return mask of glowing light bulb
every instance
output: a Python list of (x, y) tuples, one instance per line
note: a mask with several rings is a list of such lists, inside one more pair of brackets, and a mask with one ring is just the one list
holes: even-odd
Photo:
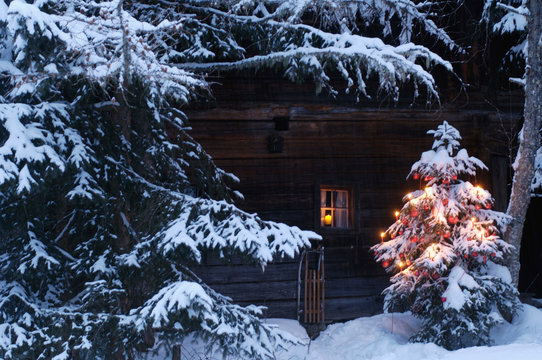
[(432, 246), (427, 249), (428, 250), (428, 254), (432, 261), (433, 259), (434, 261), (435, 254), (436, 256), (436, 252), (433, 244)]

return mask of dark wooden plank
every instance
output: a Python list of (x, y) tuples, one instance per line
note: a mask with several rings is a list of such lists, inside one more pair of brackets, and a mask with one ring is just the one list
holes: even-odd
[[(325, 314), (326, 322), (331, 321), (339, 321), (350, 320), (358, 317), (369, 316), (382, 313), (383, 305), (382, 296), (371, 296), (369, 297), (357, 297), (333, 299), (326, 300), (325, 309)], [(296, 313), (297, 305), (295, 301), (268, 301), (257, 305), (267, 306), (262, 317), (267, 318), (285, 318), (296, 319)], [(248, 305), (251, 303), (243, 302), (239, 302), (240, 305)]]
[(241, 283), (213, 284), (213, 289), (226, 296), (230, 297), (235, 301), (243, 301), (258, 304), (272, 300), (290, 300), (295, 301), (297, 297), (297, 281), (266, 281), (265, 282)]
[(383, 309), (383, 300), (381, 296), (372, 296), (368, 297), (362, 297), (340, 298), (326, 300), (326, 311), (325, 316), (327, 321), (343, 321), (365, 316), (369, 316), (382, 313)]
[(262, 272), (258, 267), (248, 265), (228, 266), (221, 265), (213, 266), (199, 266), (193, 269), (196, 274), (201, 277), (204, 282), (210, 285), (228, 283), (265, 282), (283, 280), (292, 280), (297, 279), (299, 262), (295, 262), (271, 264)]
[[(279, 301), (266, 301), (255, 305), (264, 306), (266, 307), (263, 312), (262, 318), (280, 318), (297, 319), (297, 305), (296, 301), (291, 300), (285, 301), (281, 300)], [(252, 305), (250, 302), (238, 302), (238, 304), (245, 306)]]
[[(261, 282), (287, 280), (296, 280), (298, 275), (299, 265), (299, 259), (292, 259), (281, 263), (269, 264), (263, 273), (259, 266), (242, 264), (232, 265), (217, 261), (214, 265), (198, 266), (193, 268), (194, 272), (201, 277), (204, 282), (210, 285), (230, 283)], [(375, 262), (369, 249), (361, 247), (353, 251), (351, 247), (325, 249), (326, 279), (331, 279), (367, 276), (381, 276), (385, 274), (380, 265)]]
[[(270, 281), (239, 283), (230, 283), (216, 284), (212, 285), (213, 289), (231, 298), (235, 301), (241, 301), (257, 303), (273, 300), (297, 300), (297, 280), (290, 281)], [(370, 296), (380, 295), (382, 291), (388, 284), (387, 278), (379, 277), (371, 278), (352, 278), (326, 279), (325, 286), (325, 295), (326, 299), (349, 297)]]

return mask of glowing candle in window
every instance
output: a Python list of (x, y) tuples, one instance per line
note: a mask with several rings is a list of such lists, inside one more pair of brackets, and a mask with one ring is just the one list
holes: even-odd
[(331, 212), (327, 211), (324, 217), (324, 222), (325, 226), (331, 226), (332, 224), (332, 217)]

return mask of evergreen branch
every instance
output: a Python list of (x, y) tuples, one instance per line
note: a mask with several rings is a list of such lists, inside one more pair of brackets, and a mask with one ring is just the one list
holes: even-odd
[(523, 16), (527, 17), (530, 16), (530, 12), (528, 8), (524, 6), (521, 6), (517, 8), (497, 1), (496, 5), (497, 7), (512, 13)]

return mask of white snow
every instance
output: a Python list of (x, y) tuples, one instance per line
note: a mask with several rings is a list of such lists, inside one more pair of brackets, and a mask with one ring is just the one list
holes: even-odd
[[(409, 313), (382, 314), (371, 317), (359, 318), (348, 322), (331, 325), (311, 342), (304, 330), (296, 320), (280, 319), (268, 319), (266, 323), (278, 325), (280, 329), (290, 333), (300, 339), (301, 343), (276, 353), (276, 360), (360, 360), (364, 359), (379, 360), (454, 360), (542, 360), (542, 310), (528, 305), (523, 305), (523, 308), (511, 324), (507, 323), (498, 326), (491, 332), (494, 345), (467, 348), (455, 351), (449, 351), (434, 344), (409, 343), (408, 339), (420, 328), (420, 322)], [(204, 343), (189, 336), (182, 344), (183, 358), (217, 360), (222, 359), (221, 354), (215, 353), (204, 355)], [(163, 350), (153, 356), (149, 356), (148, 360), (169, 359), (170, 355)], [(230, 357), (226, 359), (233, 360), (237, 358)]]
[(466, 297), (461, 287), (471, 289), (479, 287), (475, 280), (462, 268), (456, 265), (451, 271), (448, 277), (449, 284), (446, 290), (443, 294), (443, 296), (446, 300), (444, 302), (444, 309), (452, 308), (456, 310), (460, 311), (466, 301)]

